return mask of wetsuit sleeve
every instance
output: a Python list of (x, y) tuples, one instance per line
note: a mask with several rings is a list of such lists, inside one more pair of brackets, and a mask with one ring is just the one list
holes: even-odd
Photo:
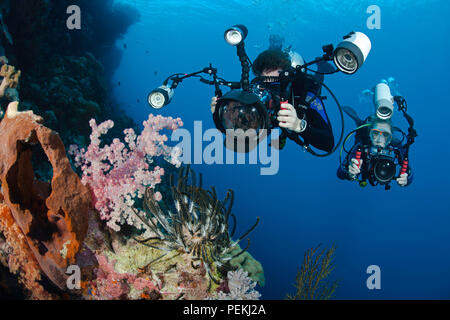
[[(342, 180), (351, 180), (348, 170), (349, 162), (348, 164), (347, 158), (343, 161), (342, 165), (339, 166), (337, 170), (337, 177)], [(355, 156), (353, 154), (350, 158), (350, 159)]]
[[(339, 179), (346, 180), (353, 180), (350, 176), (348, 169), (349, 165), (349, 160), (353, 158), (356, 158), (356, 152), (358, 148), (356, 148), (360, 145), (357, 142), (350, 150), (351, 154), (347, 157), (345, 157), (343, 161), (342, 166), (339, 166), (337, 170), (337, 175)], [(360, 167), (361, 172), (360, 175), (363, 174), (364, 170), (368, 170), (367, 167), (367, 157), (362, 157), (363, 164), (361, 168)]]
[(341, 166), (339, 166), (337, 172), (337, 177), (342, 180), (349, 180), (350, 178), (348, 174), (348, 173), (347, 169), (343, 169), (345, 168), (345, 165)]
[(412, 184), (413, 180), (413, 172), (411, 168), (408, 168), (408, 182), (406, 186), (408, 186)]
[(306, 130), (299, 134), (307, 144), (309, 144), (319, 149), (324, 151), (329, 152), (333, 149), (334, 145), (334, 137), (332, 129), (330, 123), (325, 121), (325, 120), (321, 114), (312, 108), (308, 108), (305, 113), (306, 113), (305, 121), (307, 121), (307, 125)]
[(311, 145), (316, 148), (330, 153), (334, 146), (334, 140), (333, 131), (322, 100), (315, 94), (311, 92), (306, 92), (306, 98), (305, 98), (309, 105), (308, 108), (300, 104), (295, 104), (297, 115), (300, 119), (305, 119), (307, 123), (306, 129), (295, 137), (289, 137), (294, 141), (300, 137), (304, 142), (306, 144)]

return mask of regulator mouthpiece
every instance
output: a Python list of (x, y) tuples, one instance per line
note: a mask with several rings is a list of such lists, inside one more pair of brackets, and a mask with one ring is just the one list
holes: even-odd
[(352, 32), (345, 36), (343, 41), (338, 45), (334, 53), (334, 62), (337, 68), (344, 73), (349, 74), (353, 74), (362, 66), (366, 59), (371, 49), (371, 42), (369, 38), (363, 33), (359, 32)]

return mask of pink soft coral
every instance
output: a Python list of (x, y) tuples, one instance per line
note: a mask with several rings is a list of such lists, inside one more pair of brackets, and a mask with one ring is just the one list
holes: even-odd
[[(165, 160), (177, 166), (181, 165), (178, 157), (182, 154), (179, 148), (172, 148), (164, 144), (169, 138), (159, 132), (164, 129), (175, 130), (183, 124), (180, 118), (174, 119), (170, 117), (155, 116), (150, 114), (148, 120), (143, 123), (144, 128), (141, 134), (137, 137), (133, 129), (125, 129), (125, 144), (118, 139), (114, 139), (112, 144), (100, 147), (100, 137), (108, 132), (115, 125), (110, 119), (98, 125), (94, 119), (90, 120), (90, 125), (92, 129), (91, 142), (87, 150), (80, 149), (75, 145), (70, 146), (69, 153), (75, 157), (75, 165), (81, 167), (83, 173), (82, 182), (89, 185), (93, 193), (94, 205), (103, 220), (107, 220), (107, 226), (116, 231), (120, 231), (120, 225), (126, 223), (138, 227), (143, 227), (141, 223), (136, 217), (133, 207), (136, 198), (142, 198), (146, 187), (154, 188), (156, 184), (160, 183), (164, 170), (157, 166), (150, 170), (149, 165), (154, 157), (163, 156)], [(159, 201), (162, 195), (156, 192), (155, 197)]]

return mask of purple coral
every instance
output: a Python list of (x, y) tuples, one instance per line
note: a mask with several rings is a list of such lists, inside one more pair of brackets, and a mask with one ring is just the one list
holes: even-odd
[[(141, 228), (142, 224), (136, 217), (133, 206), (137, 198), (142, 198), (146, 187), (154, 188), (161, 180), (164, 170), (157, 166), (150, 170), (150, 165), (153, 157), (163, 156), (165, 160), (177, 166), (181, 164), (179, 158), (181, 151), (178, 147), (173, 148), (164, 144), (169, 138), (159, 132), (164, 129), (175, 130), (183, 124), (180, 118), (174, 119), (170, 117), (155, 116), (150, 114), (148, 120), (143, 123), (144, 129), (138, 137), (132, 129), (125, 129), (125, 144), (116, 138), (111, 144), (100, 147), (101, 142), (100, 137), (108, 132), (114, 125), (113, 121), (109, 120), (97, 125), (95, 120), (91, 119), (89, 123), (92, 129), (91, 142), (87, 149), (80, 149), (75, 145), (70, 146), (69, 153), (74, 156), (75, 165), (83, 171), (82, 182), (89, 185), (92, 191), (94, 207), (98, 210), (102, 219), (107, 221), (107, 226), (118, 232), (121, 224), (128, 224)], [(155, 200), (161, 200), (161, 194), (155, 192)]]

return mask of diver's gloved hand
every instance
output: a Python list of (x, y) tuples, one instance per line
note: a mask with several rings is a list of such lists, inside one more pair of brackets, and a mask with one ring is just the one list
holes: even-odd
[(406, 186), (408, 182), (408, 173), (404, 173), (402, 174), (401, 174), (399, 178), (396, 179), (397, 183), (402, 187)]
[(212, 97), (210, 107), (211, 105), (211, 112), (213, 113), (215, 112), (215, 108), (217, 104), (217, 98), (218, 100), (217, 96), (213, 96), (215, 97)]
[(363, 160), (362, 159), (358, 160), (356, 158), (352, 158), (351, 161), (351, 163), (349, 165), (348, 171), (350, 178), (354, 180), (358, 174), (360, 174), (361, 171), (360, 170)]
[(286, 103), (282, 105), (283, 110), (282, 108), (278, 113), (278, 115), (277, 119), (279, 122), (279, 126), (293, 131), (299, 133), (303, 132), (306, 128), (307, 124), (306, 120), (300, 119), (297, 117), (297, 113), (295, 109), (291, 104), (287, 103)]

